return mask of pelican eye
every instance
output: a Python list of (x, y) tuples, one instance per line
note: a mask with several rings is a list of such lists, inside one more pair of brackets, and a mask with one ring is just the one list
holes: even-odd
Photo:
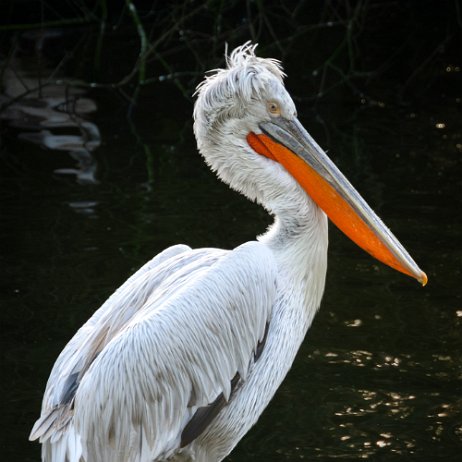
[(273, 101), (269, 101), (267, 104), (267, 108), (270, 114), (275, 116), (279, 116), (281, 114), (281, 110), (279, 104)]

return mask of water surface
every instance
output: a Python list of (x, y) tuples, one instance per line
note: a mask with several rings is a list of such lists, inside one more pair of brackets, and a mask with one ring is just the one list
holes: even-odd
[[(461, 94), (434, 92), (412, 107), (339, 98), (325, 105), (297, 104), (302, 121), (404, 244), (430, 277), (427, 288), (371, 259), (331, 226), (327, 286), (321, 309), (284, 384), (256, 426), (229, 457), (229, 461), (332, 460), (383, 460), (459, 461), (462, 439), (461, 405), (462, 299), (461, 289), (462, 175)], [(231, 248), (262, 233), (271, 220), (264, 211), (218, 182), (197, 153), (192, 133), (192, 105), (167, 84), (156, 86), (143, 96), (129, 124), (124, 106), (105, 91), (82, 95), (94, 102), (94, 109), (77, 116), (97, 128), (101, 140), (90, 150), (84, 140), (81, 122), (59, 128), (58, 135), (73, 136), (74, 145), (53, 149), (41, 139), (23, 135), (29, 128), (12, 123), (3, 142), (0, 193), (1, 208), (2, 326), (2, 455), (8, 461), (39, 461), (39, 446), (26, 440), (39, 411), (41, 398), (53, 361), (76, 330), (133, 271), (165, 247), (182, 242), (194, 246)], [(300, 69), (292, 67), (288, 86), (295, 89)], [(77, 150), (86, 150), (87, 164), (71, 154)], [(90, 164), (91, 175), (80, 175)], [(447, 77), (441, 68), (441, 82)]]

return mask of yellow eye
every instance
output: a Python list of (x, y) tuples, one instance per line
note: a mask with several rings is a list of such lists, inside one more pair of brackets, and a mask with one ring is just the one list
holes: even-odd
[(281, 111), (279, 106), (276, 102), (272, 101), (271, 101), (267, 103), (267, 108), (269, 112), (273, 115), (280, 115)]

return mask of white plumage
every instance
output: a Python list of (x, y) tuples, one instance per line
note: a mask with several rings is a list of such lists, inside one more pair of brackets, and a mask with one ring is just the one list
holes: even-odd
[[(255, 57), (254, 46), (247, 44), (234, 51), (228, 59), (228, 69), (219, 70), (200, 85), (194, 112), (194, 127), (199, 149), (209, 166), (228, 184), (262, 205), (275, 216), (275, 222), (266, 234), (231, 251), (212, 249), (193, 250), (184, 245), (170, 247), (151, 260), (121, 286), (75, 335), (58, 358), (51, 373), (44, 396), (41, 416), (32, 430), (31, 439), (39, 438), (42, 443), (42, 460), (50, 462), (147, 462), (165, 460), (220, 461), (228, 454), (259, 417), (286, 375), (319, 306), (324, 288), (327, 260), (327, 217), (313, 200), (291, 169), (260, 147), (254, 145), (256, 139), (271, 143), (262, 134), (272, 134), (273, 124), (278, 124), (292, 137), (286, 140), (290, 149), (299, 150), (295, 142), (312, 149), (301, 131), (287, 132), (287, 124), (296, 122), (295, 105), (282, 84), (283, 74), (278, 61)], [(416, 271), (405, 255), (398, 257)], [(274, 139), (284, 145), (275, 131)]]

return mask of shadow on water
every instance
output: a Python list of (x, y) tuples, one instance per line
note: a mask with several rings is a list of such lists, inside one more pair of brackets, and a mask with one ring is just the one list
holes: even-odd
[[(462, 372), (462, 293), (460, 286), (462, 263), (462, 204), (461, 59), (437, 62), (431, 86), (417, 98), (397, 104), (393, 84), (385, 80), (367, 87), (368, 96), (338, 89), (327, 99), (303, 99), (309, 65), (301, 43), (287, 61), (288, 86), (296, 95), (300, 118), (429, 274), (429, 285), (425, 289), (370, 259), (331, 226), (328, 281), (321, 309), (289, 375), (256, 427), (247, 435), (227, 460), (238, 462), (294, 460), (449, 461), (459, 460), (462, 444), (461, 386)], [(38, 77), (35, 50), (32, 56), (17, 55), (4, 70), (2, 103), (8, 103), (0, 114), (2, 127), (0, 200), (1, 204), (2, 332), (2, 419), (0, 428), (2, 457), (10, 461), (39, 461), (39, 446), (27, 441), (52, 364), (73, 333), (125, 279), (151, 256), (173, 243), (231, 248), (263, 232), (270, 220), (266, 213), (220, 183), (203, 164), (192, 137), (191, 102), (184, 98), (173, 81), (141, 89), (137, 105), (127, 120), (127, 105), (108, 91), (51, 84), (30, 92), (45, 75), (58, 79), (42, 56)], [(47, 44), (60, 39), (59, 33), (51, 32)], [(33, 46), (46, 48), (47, 40)], [(301, 68), (297, 56), (304, 60)]]
[[(21, 44), (32, 46), (35, 52), (33, 56), (21, 51), (21, 46), (17, 45), (2, 72), (2, 82), (3, 92), (0, 96), (0, 119), (7, 123), (9, 127), (18, 130), (17, 139), (33, 143), (47, 150), (67, 152), (76, 162), (76, 167), (55, 168), (54, 173), (61, 175), (73, 175), (79, 183), (96, 183), (97, 165), (93, 153), (101, 144), (100, 132), (96, 124), (87, 119), (97, 108), (95, 102), (87, 96), (85, 90), (76, 85), (65, 85), (57, 83), (61, 77), (57, 69), (48, 67), (42, 51), (48, 41), (62, 40), (62, 34), (53, 30), (41, 34), (28, 33), (23, 35)], [(37, 76), (37, 69), (41, 71)]]

